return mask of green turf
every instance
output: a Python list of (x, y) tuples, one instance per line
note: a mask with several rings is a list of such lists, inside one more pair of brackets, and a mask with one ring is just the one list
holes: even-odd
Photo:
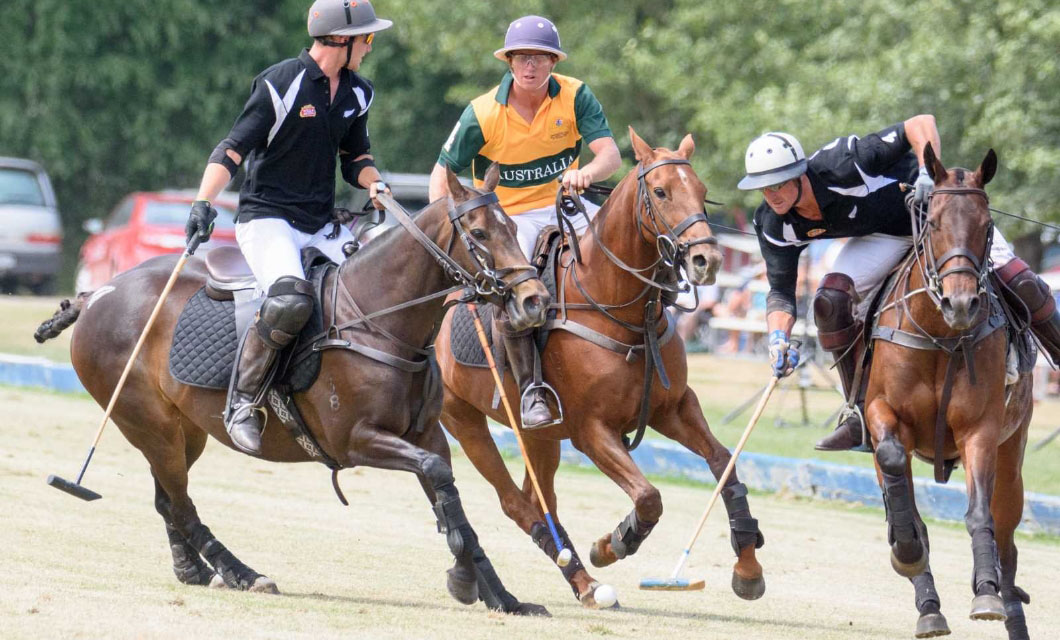
[(59, 308), (60, 298), (43, 298), (22, 296), (2, 295), (0, 300), (0, 352), (28, 356), (41, 356), (57, 362), (69, 362), (69, 331), (43, 344), (37, 344), (33, 338), (33, 333), (41, 322), (51, 317)]

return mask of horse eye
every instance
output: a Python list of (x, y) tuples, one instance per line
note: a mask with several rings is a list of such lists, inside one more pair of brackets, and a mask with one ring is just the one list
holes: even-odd
[(656, 187), (655, 189), (654, 187), (654, 193), (657, 198), (665, 198), (666, 194), (664, 190), (660, 187)]
[(481, 241), (485, 241), (488, 237), (485, 231), (481, 229), (474, 229), (469, 233), (476, 239)]

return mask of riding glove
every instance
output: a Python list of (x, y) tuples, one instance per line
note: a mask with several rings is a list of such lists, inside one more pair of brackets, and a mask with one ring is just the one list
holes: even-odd
[(770, 364), (776, 377), (781, 378), (790, 374), (799, 363), (799, 353), (797, 347), (789, 343), (786, 333), (778, 329), (770, 333), (769, 342), (769, 348)]
[(926, 166), (919, 167), (919, 173), (914, 185), (914, 201), (919, 205), (926, 206), (929, 196), (934, 188), (934, 181), (928, 173)]
[(186, 230), (187, 242), (190, 243), (195, 236), (198, 236), (199, 242), (204, 243), (208, 241), (213, 229), (213, 222), (217, 215), (217, 211), (211, 205), (209, 201), (203, 200), (197, 200), (193, 202), (186, 226)]

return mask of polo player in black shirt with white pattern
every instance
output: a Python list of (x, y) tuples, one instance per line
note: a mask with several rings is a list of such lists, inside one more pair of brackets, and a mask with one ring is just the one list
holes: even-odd
[[(834, 271), (823, 277), (813, 303), (820, 347), (833, 353), (848, 398), (852, 391), (860, 326), (871, 297), (912, 246), (912, 223), (901, 184), (914, 183), (914, 202), (925, 204), (934, 184), (924, 167), (923, 150), (929, 142), (938, 155), (941, 145), (933, 115), (919, 115), (862, 138), (854, 135), (834, 139), (807, 159), (798, 140), (786, 133), (767, 133), (750, 142), (745, 159), (746, 176), (738, 183), (741, 190), (761, 190), (765, 198), (754, 214), (754, 226), (765, 262), (770, 289), (766, 304), (771, 364), (778, 378), (789, 374), (798, 363), (798, 353), (790, 344), (790, 333), (796, 319), (796, 289), (799, 255), (811, 240), (829, 238), (850, 238), (835, 260)], [(1001, 278), (1031, 313), (1032, 328), (1054, 362), (1060, 362), (1060, 316), (1047, 286), (1015, 254), (995, 226), (989, 258)], [(862, 444), (863, 426), (858, 415), (845, 415), (837, 430), (815, 446), (823, 451), (846, 450)]]
[(329, 235), (334, 208), (336, 156), (344, 179), (356, 188), (368, 188), (372, 199), (386, 188), (371, 156), (366, 118), (374, 96), (372, 83), (356, 74), (377, 32), (389, 28), (393, 22), (377, 18), (370, 1), (317, 0), (308, 11), (308, 31), (315, 43), (296, 58), (285, 60), (266, 69), (255, 78), (248, 101), (229, 134), (211, 154), (187, 227), (189, 240), (197, 234), (204, 242), (210, 235), (214, 213), (210, 204), (244, 163), (247, 173), (241, 189), (235, 238), (259, 286), (267, 295), (237, 357), (225, 418), (226, 428), (235, 447), (252, 454), (260, 453), (264, 386), (279, 351), (294, 339), (308, 320), (313, 306), (313, 291), (302, 268), (300, 254), (303, 247), (316, 247), (337, 263), (345, 259), (341, 246), (354, 239), (348, 229), (339, 225), (337, 235)]

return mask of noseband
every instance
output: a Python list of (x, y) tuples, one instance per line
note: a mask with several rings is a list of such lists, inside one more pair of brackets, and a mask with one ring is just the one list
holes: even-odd
[(643, 233), (647, 226), (642, 219), (646, 216), (651, 225), (651, 230), (655, 235), (655, 240), (660, 260), (666, 267), (673, 269), (682, 261), (692, 247), (701, 244), (717, 245), (717, 240), (712, 236), (684, 242), (679, 242), (679, 236), (693, 225), (700, 222), (708, 224), (706, 212), (697, 212), (690, 215), (673, 228), (661, 217), (656, 214), (655, 199), (649, 191), (646, 182), (646, 175), (660, 166), (669, 165), (691, 165), (687, 159), (671, 158), (661, 160), (639, 169), (637, 176), (638, 183), (637, 194), (637, 206), (638, 214), (643, 211), (643, 215), (637, 215), (638, 231)]
[[(479, 296), (488, 300), (504, 299), (518, 284), (536, 277), (536, 269), (528, 264), (496, 269), (494, 258), (490, 250), (470, 233), (462, 220), (468, 212), (480, 207), (488, 207), (499, 202), (498, 196), (493, 191), (477, 196), (455, 206), (451, 205), (448, 212), (450, 221), (476, 265), (477, 271), (473, 276), (449, 258), (449, 262), (459, 271), (454, 270), (450, 273), (455, 279), (473, 287)], [(453, 236), (446, 251), (447, 259), (452, 248)], [(506, 281), (504, 278), (513, 273), (518, 274)]]
[[(991, 218), (987, 230), (985, 250), (981, 259), (965, 247), (953, 248), (936, 258), (930, 226), (925, 225), (919, 235), (917, 244), (923, 244), (925, 256), (922, 266), (925, 278), (925, 290), (938, 306), (943, 296), (942, 281), (947, 276), (958, 273), (969, 273), (977, 279), (977, 295), (981, 296), (987, 292), (986, 281), (991, 269), (991, 264), (989, 258), (992, 245), (994, 223)], [(982, 197), (988, 205), (989, 201), (987, 193), (982, 189), (970, 187), (939, 187), (930, 194), (929, 201), (939, 194), (948, 195), (973, 195)], [(961, 256), (971, 262), (971, 266), (964, 265), (943, 269), (948, 261)]]

